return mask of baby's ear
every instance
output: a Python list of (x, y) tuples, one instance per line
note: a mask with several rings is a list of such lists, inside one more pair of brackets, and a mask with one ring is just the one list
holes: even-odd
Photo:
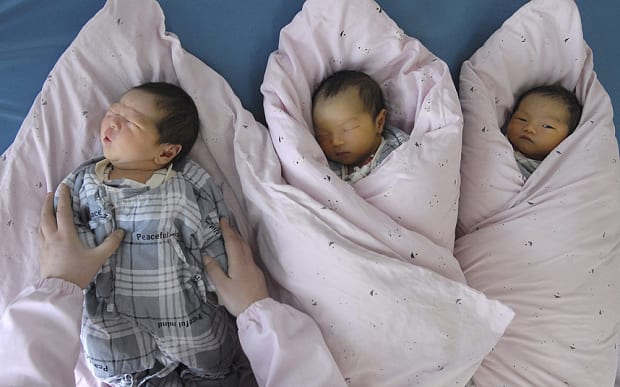
[(377, 133), (381, 134), (383, 131), (384, 126), (386, 121), (387, 111), (384, 107), (377, 115), (375, 122), (376, 130), (377, 128)]
[(182, 148), (182, 144), (170, 144), (166, 143), (161, 145), (161, 150), (158, 156), (156, 157), (155, 162), (160, 165), (164, 166), (168, 164), (181, 152)]

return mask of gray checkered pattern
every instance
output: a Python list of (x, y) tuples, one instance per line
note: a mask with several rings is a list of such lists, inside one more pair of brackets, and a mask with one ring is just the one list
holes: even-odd
[(122, 185), (122, 180), (103, 185), (95, 176), (95, 160), (80, 167), (65, 180), (72, 193), (74, 217), (81, 238), (90, 246), (98, 245), (116, 225), (127, 232), (121, 247), (106, 263), (86, 291), (82, 336), (84, 348), (96, 376), (112, 381), (126, 374), (134, 374), (146, 370), (157, 370), (157, 377), (164, 377), (180, 365), (184, 365), (195, 375), (217, 380), (218, 385), (226, 385), (234, 368), (233, 358), (238, 347), (235, 322), (225, 309), (209, 300), (201, 256), (211, 255), (226, 269), (226, 255), (219, 228), (219, 217), (230, 217), (221, 190), (203, 168), (188, 160), (175, 175), (156, 188), (132, 188)]

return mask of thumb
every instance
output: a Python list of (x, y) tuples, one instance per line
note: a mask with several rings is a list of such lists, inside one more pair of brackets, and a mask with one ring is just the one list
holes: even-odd
[(107, 236), (105, 240), (93, 250), (94, 255), (103, 263), (108, 258), (116, 251), (123, 239), (125, 234), (124, 230), (120, 229), (117, 229)]
[(225, 283), (228, 277), (224, 272), (218, 262), (209, 256), (203, 256), (202, 258), (204, 266), (204, 270), (206, 271), (208, 277), (211, 281), (216, 289), (225, 286)]

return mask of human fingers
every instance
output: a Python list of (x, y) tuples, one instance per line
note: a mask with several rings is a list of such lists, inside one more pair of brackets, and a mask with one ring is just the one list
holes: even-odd
[(124, 237), (125, 233), (123, 229), (117, 229), (108, 235), (102, 243), (92, 250), (92, 254), (96, 260), (101, 262), (102, 264), (117, 250), (121, 243)]
[(228, 218), (221, 217), (219, 223), (220, 227), (223, 239), (224, 239), (225, 243), (228, 242), (233, 242), (240, 237), (238, 235), (236, 232), (230, 225), (227, 219)]
[(233, 315), (237, 316), (255, 302), (261, 299), (268, 297), (268, 293), (264, 277), (259, 268), (251, 261), (239, 261), (229, 259), (229, 277), (225, 274), (217, 262), (209, 256), (205, 256), (203, 259), (207, 273), (209, 279), (215, 287), (219, 302)]
[(216, 291), (221, 288), (224, 288), (229, 277), (224, 272), (218, 262), (209, 256), (203, 256), (202, 259), (204, 266), (205, 271), (208, 277), (216, 289)]
[(58, 201), (56, 211), (56, 219), (58, 225), (58, 229), (62, 231), (69, 230), (75, 230), (75, 225), (73, 219), (73, 214), (71, 206), (71, 199), (69, 189), (67, 185), (63, 184), (59, 187)]
[(220, 227), (224, 241), (227, 254), (229, 260), (246, 260), (251, 257), (251, 251), (248, 244), (241, 237), (230, 225), (226, 218), (220, 218)]
[[(63, 269), (58, 271), (58, 276), (76, 284), (82, 288), (86, 287), (104, 263), (120, 245), (124, 235), (124, 231), (120, 229), (113, 231), (98, 247), (90, 249), (80, 249), (81, 253), (71, 255), (68, 253), (60, 257), (60, 261), (65, 265)], [(81, 242), (77, 237), (74, 241), (79, 242), (81, 247)]]
[(56, 217), (54, 212), (53, 203), (53, 193), (47, 193), (41, 211), (41, 215), (39, 227), (39, 236), (42, 240), (50, 233), (55, 232), (57, 229)]

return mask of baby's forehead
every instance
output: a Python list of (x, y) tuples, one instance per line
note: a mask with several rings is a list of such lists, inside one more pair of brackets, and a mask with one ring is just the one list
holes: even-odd
[(523, 105), (524, 102), (531, 103), (542, 102), (555, 105), (559, 107), (560, 106), (567, 108), (567, 104), (560, 96), (538, 92), (534, 92), (529, 94), (528, 94), (522, 98), (519, 105)]
[(130, 90), (121, 97), (118, 102), (112, 104), (110, 109), (116, 113), (127, 117), (131, 117), (135, 119), (146, 121), (151, 121), (155, 123), (161, 120), (164, 114), (161, 110), (157, 108), (156, 96), (139, 90)]
[(156, 111), (156, 106), (157, 96), (151, 93), (141, 90), (131, 89), (126, 92), (119, 98), (118, 103), (121, 103), (125, 105), (135, 105), (146, 106), (152, 108)]
[(569, 113), (569, 107), (567, 103), (561, 98), (556, 96), (544, 94), (530, 94), (522, 98), (517, 107), (517, 110), (536, 110), (543, 111), (547, 110), (552, 111), (559, 111)]
[(336, 93), (322, 96), (315, 101), (314, 110), (318, 109), (322, 110), (328, 107), (332, 107), (336, 106), (340, 109), (355, 111), (365, 111), (367, 110), (357, 88), (354, 85), (346, 89), (342, 89)]

